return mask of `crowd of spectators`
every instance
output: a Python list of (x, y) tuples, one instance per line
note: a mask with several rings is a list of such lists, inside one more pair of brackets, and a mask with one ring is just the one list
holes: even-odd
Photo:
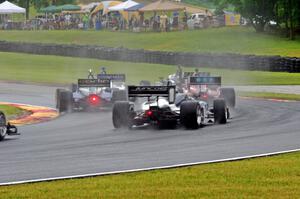
[(143, 14), (137, 15), (128, 15), (128, 19), (125, 19), (120, 13), (116, 12), (111, 12), (105, 15), (97, 14), (92, 16), (88, 13), (72, 13), (48, 14), (36, 16), (34, 19), (28, 20), (24, 22), (12, 22), (8, 20), (0, 22), (0, 29), (12, 29), (35, 30), (57, 30), (80, 29), (84, 30), (93, 29), (99, 30), (102, 29), (107, 29), (115, 31), (129, 30), (134, 32), (147, 31), (166, 32), (174, 30), (183, 30), (188, 28), (188, 15), (185, 11), (181, 14), (176, 11), (168, 15), (164, 12), (160, 13), (155, 13), (147, 18), (145, 18)]

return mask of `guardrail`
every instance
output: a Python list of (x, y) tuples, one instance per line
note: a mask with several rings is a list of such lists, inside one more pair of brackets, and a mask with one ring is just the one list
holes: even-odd
[(247, 55), (224, 53), (225, 54), (202, 53), (180, 52), (151, 51), (140, 49), (115, 48), (99, 46), (81, 45), (50, 44), (14, 42), (0, 41), (0, 51), (9, 52), (15, 52), (35, 54), (65, 56), (76, 57), (93, 58), (106, 60), (121, 61), (136, 62), (160, 64), (175, 65), (180, 65), (190, 67), (208, 67), (230, 69), (252, 70), (284, 72), (300, 72), (300, 58), (285, 57), (277, 56), (265, 56)]

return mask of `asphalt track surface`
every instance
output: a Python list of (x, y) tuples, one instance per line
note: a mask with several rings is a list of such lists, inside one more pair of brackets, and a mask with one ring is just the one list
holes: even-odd
[[(169, 130), (142, 129), (129, 131), (125, 129), (115, 131), (111, 123), (111, 111), (86, 113), (72, 113), (64, 115), (52, 121), (35, 125), (31, 125), (20, 127), (21, 136), (9, 137), (0, 144), (0, 183), (77, 175), (154, 167), (238, 157), (296, 149), (300, 149), (300, 102), (281, 102), (261, 100), (239, 99), (231, 121), (225, 125), (219, 125), (207, 126), (198, 130), (187, 130), (183, 129)], [(0, 101), (6, 101), (54, 107), (54, 95), (55, 87), (0, 83)]]

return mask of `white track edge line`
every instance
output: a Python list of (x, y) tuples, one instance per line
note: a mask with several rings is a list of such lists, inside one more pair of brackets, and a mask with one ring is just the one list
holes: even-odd
[(144, 171), (148, 171), (162, 169), (167, 169), (183, 167), (198, 165), (204, 164), (217, 163), (232, 161), (242, 160), (247, 159), (277, 155), (287, 153), (297, 152), (300, 151), (300, 148), (297, 149), (287, 150), (260, 154), (245, 156), (229, 158), (213, 160), (188, 163), (170, 165), (166, 166), (150, 167), (146, 168), (134, 169), (115, 171), (96, 173), (84, 174), (59, 177), (43, 178), (39, 179), (27, 180), (17, 181), (4, 183), (0, 183), (0, 186), (5, 186), (21, 184), (30, 183), (44, 182), (51, 181), (62, 180), (80, 178), (92, 177), (108, 175), (119, 174), (137, 172)]

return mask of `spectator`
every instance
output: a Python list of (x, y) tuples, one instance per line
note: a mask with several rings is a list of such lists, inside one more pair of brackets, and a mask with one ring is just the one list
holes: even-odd
[(83, 25), (83, 29), (86, 30), (88, 29), (89, 19), (88, 15), (86, 14), (85, 14), (82, 19)]

